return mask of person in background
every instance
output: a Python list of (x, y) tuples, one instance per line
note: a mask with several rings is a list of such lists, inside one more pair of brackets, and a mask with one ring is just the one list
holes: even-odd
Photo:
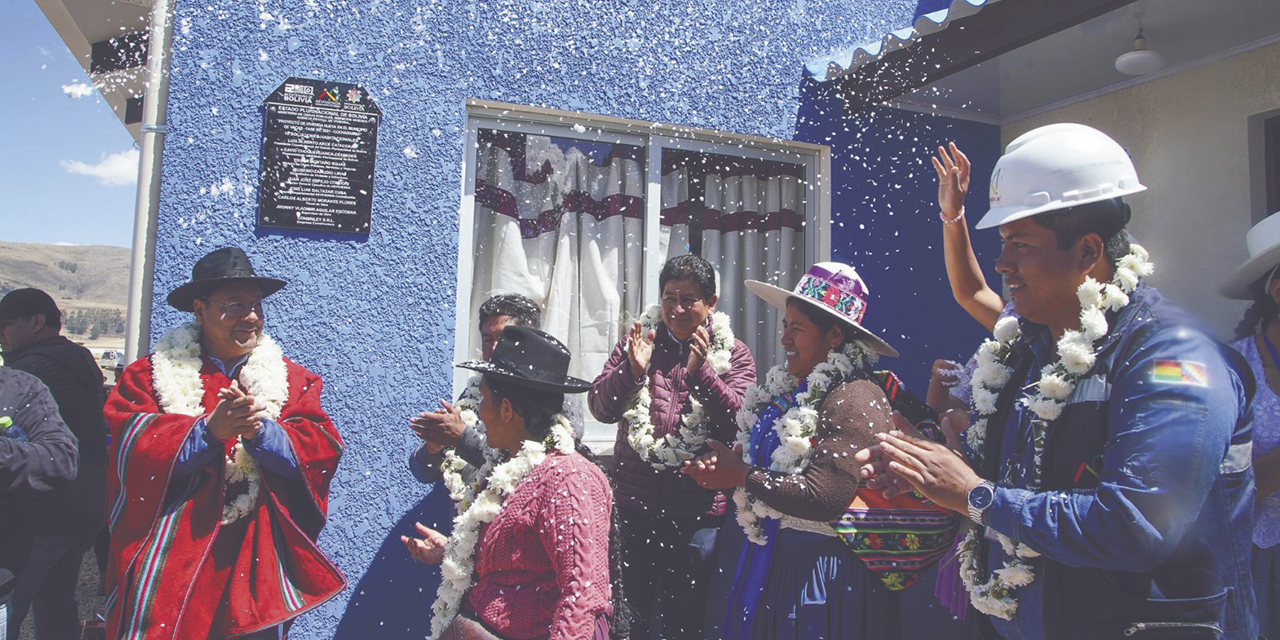
[(263, 331), (265, 298), (287, 285), (283, 280), (257, 276), (243, 250), (229, 246), (207, 254), (194, 265), (191, 281), (171, 291), (166, 301), (177, 310), (192, 313), (194, 318), (162, 335), (151, 355), (129, 364), (105, 406), (113, 444), (109, 482), (109, 516), (112, 534), (107, 580), (107, 637), (279, 639), (293, 618), (338, 594), (346, 585), (342, 575), (315, 543), (326, 520), (329, 489), (342, 453), (342, 439), (321, 406), (322, 378), (285, 357), (279, 345)]
[[(658, 629), (662, 638), (700, 639), (712, 558), (711, 542), (724, 517), (726, 503), (723, 493), (701, 486), (679, 471), (685, 461), (704, 451), (707, 438), (730, 439), (736, 431), (735, 417), (746, 389), (755, 382), (755, 365), (747, 345), (734, 337), (727, 315), (716, 312), (716, 276), (711, 264), (698, 256), (682, 255), (668, 259), (659, 274), (660, 304), (650, 307), (615, 347), (588, 394), (589, 407), (598, 421), (618, 424), (612, 474), (617, 486), (616, 498), (629, 559), (623, 575), (630, 604), (638, 612), (632, 635), (639, 640), (647, 640)], [(661, 618), (654, 610), (661, 599)]]
[(1037, 128), (1015, 139), (997, 163), (990, 188), (991, 208), (977, 228), (999, 227), (1004, 248), (996, 264), (1008, 287), (1018, 316), (997, 321), (993, 339), (983, 344), (971, 382), (973, 406), (962, 449), (899, 433), (876, 434), (881, 443), (856, 454), (869, 485), (890, 494), (912, 487), (938, 505), (969, 516), (975, 526), (960, 544), (956, 557), (972, 606), (965, 622), (981, 637), (1030, 638), (1188, 637), (1256, 640), (1257, 630), (1251, 586), (1249, 542), (1253, 532), (1252, 410), (1253, 378), (1242, 356), (1216, 340), (1143, 280), (1155, 270), (1146, 253), (1126, 232), (1131, 210), (1122, 197), (1145, 190), (1125, 150), (1107, 135), (1084, 125), (1065, 123)]
[(1236, 340), (1230, 344), (1245, 357), (1257, 382), (1258, 390), (1254, 400), (1253, 442), (1252, 457), (1256, 489), (1252, 554), (1253, 586), (1260, 634), (1270, 638), (1280, 638), (1280, 492), (1280, 392), (1280, 315), (1280, 279), (1276, 276), (1280, 267), (1280, 215), (1273, 214), (1254, 226), (1245, 237), (1249, 258), (1224, 282), (1221, 291), (1225, 297), (1253, 301), (1236, 329)]
[(42, 290), (27, 288), (11, 291), (0, 300), (0, 346), (6, 366), (32, 374), (47, 386), (57, 405), (61, 418), (77, 439), (79, 464), (76, 480), (62, 487), (30, 498), (26, 514), (34, 535), (29, 560), (15, 587), (9, 618), (14, 629), (20, 626), (29, 608), (33, 611), (37, 639), (75, 638), (80, 633), (80, 619), (75, 593), (83, 556), (104, 528), (107, 472), (106, 429), (103, 416), (103, 375), (90, 351), (60, 335), (62, 313), (53, 299)]
[(32, 496), (45, 495), (75, 479), (78, 462), (77, 440), (60, 418), (56, 403), (46, 387), (33, 375), (0, 365), (0, 640), (17, 639), (19, 627), (8, 614), (16, 583), (21, 579), (31, 552), (32, 533), (25, 509)]
[[(410, 456), (409, 469), (416, 479), (426, 485), (445, 479), (447, 488), (454, 494), (462, 486), (475, 481), (474, 474), (494, 453), (486, 444), (484, 425), (476, 413), (479, 401), (479, 375), (471, 378), (455, 405), (440, 399), (440, 407), (434, 411), (425, 411), (410, 420), (410, 427), (422, 442)], [(539, 328), (541, 320), (541, 310), (530, 298), (519, 294), (501, 294), (488, 298), (479, 308), (479, 326), (482, 342), (482, 358), (488, 360), (504, 328), (509, 325)], [(569, 417), (577, 437), (581, 438), (583, 431), (583, 407), (580, 396), (566, 394), (563, 413)]]

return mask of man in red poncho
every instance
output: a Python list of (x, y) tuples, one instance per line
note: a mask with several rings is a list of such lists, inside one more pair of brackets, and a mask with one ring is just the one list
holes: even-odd
[(314, 543), (326, 519), (328, 490), (342, 452), (341, 438), (320, 405), (321, 378), (284, 357), (279, 346), (263, 332), (262, 299), (285, 286), (285, 281), (257, 276), (241, 248), (219, 248), (196, 263), (191, 280), (168, 295), (170, 306), (194, 313), (194, 320), (168, 332), (157, 343), (155, 353), (128, 366), (104, 407), (113, 442), (107, 511), (113, 536), (107, 576), (108, 636), (113, 639), (282, 638), (289, 621), (338, 593), (346, 585), (343, 576)]

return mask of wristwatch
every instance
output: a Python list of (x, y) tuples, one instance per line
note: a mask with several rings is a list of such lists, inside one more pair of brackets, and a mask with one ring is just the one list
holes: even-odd
[(983, 481), (969, 491), (967, 499), (968, 509), (968, 517), (975, 523), (980, 525), (984, 524), (984, 515), (986, 511), (992, 504), (994, 500), (994, 484), (989, 481)]

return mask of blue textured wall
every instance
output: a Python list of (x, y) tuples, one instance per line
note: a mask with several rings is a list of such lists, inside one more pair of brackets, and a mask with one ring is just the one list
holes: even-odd
[[(410, 561), (396, 540), (415, 518), (431, 522), (448, 519), (447, 497), (414, 483), (403, 463), (413, 443), (405, 417), (449, 394), (464, 99), (483, 98), (788, 138), (795, 137), (801, 68), (805, 59), (878, 37), (881, 32), (910, 23), (916, 3), (905, 0), (854, 3), (850, 0), (732, 1), (614, 0), (585, 3), (551, 0), (392, 0), (298, 2), (213, 0), (178, 3), (155, 267), (153, 339), (183, 318), (163, 304), (164, 295), (188, 278), (190, 265), (207, 250), (234, 243), (245, 247), (260, 272), (288, 279), (292, 284), (269, 300), (266, 325), (291, 357), (325, 377), (324, 402), (346, 440), (346, 453), (333, 487), (329, 524), (320, 541), (353, 584), (342, 596), (298, 620), (291, 638), (401, 638), (426, 633), (437, 574)], [(322, 233), (257, 230), (254, 225), (263, 97), (290, 75), (364, 84), (382, 109), (371, 235), (366, 238)]]
[(991, 286), (999, 292), (1001, 280), (993, 268), (1000, 246), (998, 234), (991, 230), (974, 232), (972, 227), (987, 209), (987, 186), (991, 170), (1000, 153), (1000, 134), (998, 126), (889, 108), (877, 108), (846, 117), (830, 84), (802, 83), (802, 102), (795, 139), (832, 146), (832, 259), (856, 266), (872, 292), (864, 324), (898, 349), (900, 358), (881, 360), (923, 397), (934, 359), (948, 358), (964, 362), (988, 333), (954, 301), (946, 276), (942, 250), (942, 232), (937, 203), (937, 177), (929, 158), (945, 143), (954, 140), (972, 161), (971, 190), (965, 206), (974, 246)]

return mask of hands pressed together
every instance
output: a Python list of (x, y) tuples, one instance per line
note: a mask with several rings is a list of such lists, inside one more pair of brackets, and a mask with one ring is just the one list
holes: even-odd
[(232, 385), (219, 391), (219, 401), (205, 422), (207, 431), (217, 440), (226, 441), (234, 439), (238, 436), (245, 440), (252, 440), (261, 429), (263, 421), (269, 419), (265, 404), (257, 400), (254, 396), (247, 394), (237, 381), (232, 381)]

